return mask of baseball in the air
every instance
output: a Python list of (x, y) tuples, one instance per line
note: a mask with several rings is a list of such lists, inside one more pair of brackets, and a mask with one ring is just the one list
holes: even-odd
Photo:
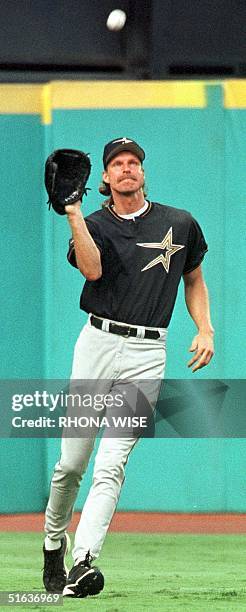
[(126, 20), (126, 14), (123, 10), (119, 9), (114, 9), (109, 15), (106, 24), (108, 29), (112, 31), (119, 31), (124, 27)]

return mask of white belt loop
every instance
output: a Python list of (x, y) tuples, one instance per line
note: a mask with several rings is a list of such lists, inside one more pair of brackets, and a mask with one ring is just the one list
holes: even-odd
[(161, 341), (166, 340), (167, 334), (167, 329), (160, 328), (158, 329), (160, 336), (160, 338), (159, 338)]
[(139, 338), (144, 339), (145, 335), (145, 327), (139, 326), (137, 328), (137, 332), (136, 337)]
[(110, 322), (108, 319), (103, 319), (102, 322), (102, 331), (107, 332), (109, 332), (109, 328)]

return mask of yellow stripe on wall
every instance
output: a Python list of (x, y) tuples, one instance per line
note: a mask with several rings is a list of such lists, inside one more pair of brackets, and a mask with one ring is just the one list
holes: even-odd
[(190, 108), (195, 107), (203, 109), (206, 105), (206, 97), (205, 84), (200, 82), (131, 81), (55, 81), (45, 84), (14, 84), (0, 85), (0, 113), (11, 114), (40, 114), (42, 118), (42, 123), (49, 124), (52, 119), (51, 115), (53, 109), (82, 109), (133, 108)]
[(230, 109), (246, 109), (246, 80), (244, 79), (242, 80), (236, 79), (232, 80), (225, 81), (224, 86), (224, 107)]
[(61, 109), (98, 108), (144, 108), (193, 107), (204, 108), (206, 105), (206, 97), (205, 86), (204, 82), (158, 81), (83, 81), (64, 81), (52, 83), (52, 90), (53, 108)]
[[(52, 110), (59, 109), (73, 109), (154, 108), (205, 108), (207, 104), (206, 88), (214, 83), (210, 81), (66, 81), (55, 81), (45, 84), (0, 84), (0, 114), (39, 114), (43, 124), (50, 124), (52, 120)], [(224, 107), (230, 109), (246, 108), (246, 80), (238, 80), (216, 81), (224, 90)]]
[(0, 113), (5, 114), (41, 114), (41, 93), (43, 88), (43, 84), (0, 84)]

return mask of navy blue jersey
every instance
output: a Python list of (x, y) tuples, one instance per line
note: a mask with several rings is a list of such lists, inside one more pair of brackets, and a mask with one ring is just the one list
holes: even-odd
[[(183, 274), (190, 272), (200, 265), (208, 248), (200, 226), (189, 212), (157, 203), (149, 203), (147, 210), (134, 220), (124, 219), (115, 213), (112, 207), (106, 207), (91, 214), (85, 219), (87, 227), (101, 253), (102, 275), (97, 281), (85, 281), (80, 300), (80, 306), (82, 310), (93, 313), (98, 316), (129, 324), (153, 327), (167, 327), (171, 319), (180, 280)], [(75, 250), (71, 239), (68, 255), (69, 262), (76, 267)]]

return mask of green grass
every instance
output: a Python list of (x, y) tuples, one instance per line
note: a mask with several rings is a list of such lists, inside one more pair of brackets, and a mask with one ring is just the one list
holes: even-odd
[[(106, 612), (175, 611), (192, 612), (225, 610), (232, 612), (239, 610), (246, 610), (246, 536), (220, 535), (185, 535), (109, 534), (107, 538), (98, 564), (105, 576), (105, 588), (99, 596), (77, 600), (65, 599), (62, 607), (28, 604), (30, 605), (1, 606), (1, 612), (10, 612), (11, 608), (25, 610), (39, 610), (44, 612), (80, 610)], [(0, 537), (1, 551), (1, 568), (0, 591), (42, 591), (42, 534), (28, 533), (1, 533)], [(69, 562), (71, 567), (72, 562), (70, 557)]]

